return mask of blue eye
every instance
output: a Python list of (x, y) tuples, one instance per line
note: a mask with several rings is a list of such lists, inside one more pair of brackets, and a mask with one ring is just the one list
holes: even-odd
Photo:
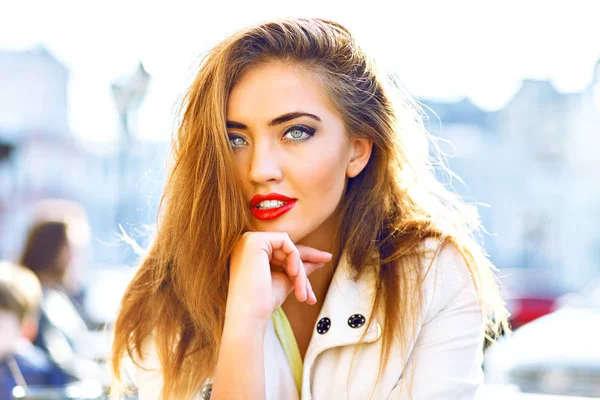
[(244, 138), (240, 136), (236, 135), (229, 135), (229, 140), (233, 149), (235, 149), (243, 146), (248, 144)]
[(286, 131), (284, 138), (289, 137), (290, 138), (285, 140), (296, 141), (302, 141), (310, 139), (314, 135), (315, 131), (314, 129), (304, 126), (293, 126)]

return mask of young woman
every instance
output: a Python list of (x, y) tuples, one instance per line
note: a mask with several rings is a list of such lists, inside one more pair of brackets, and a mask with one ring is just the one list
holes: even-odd
[(115, 328), (112, 368), (119, 379), (124, 355), (133, 358), (136, 380), (141, 399), (346, 399), (388, 398), (441, 399), (471, 399), (482, 380), (483, 341), (506, 326), (506, 311), (498, 292), (492, 265), (474, 238), (479, 229), (478, 214), (436, 180), (428, 142), (417, 107), (381, 76), (344, 26), (320, 19), (287, 19), (262, 24), (237, 33), (217, 45), (205, 57), (184, 102), (180, 124), (173, 148), (174, 163), (166, 186), (157, 237), (125, 294)]

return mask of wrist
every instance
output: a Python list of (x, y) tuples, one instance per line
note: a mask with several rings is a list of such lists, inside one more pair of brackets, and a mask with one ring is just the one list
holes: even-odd
[(231, 312), (226, 318), (224, 329), (221, 340), (215, 374), (212, 397), (216, 399), (248, 398), (265, 399), (264, 376), (264, 337), (267, 325), (245, 318), (239, 318)]
[(264, 336), (272, 314), (269, 310), (257, 310), (247, 304), (238, 305), (228, 300), (226, 308), (224, 331), (239, 332), (244, 332), (248, 333), (255, 332), (260, 335)]

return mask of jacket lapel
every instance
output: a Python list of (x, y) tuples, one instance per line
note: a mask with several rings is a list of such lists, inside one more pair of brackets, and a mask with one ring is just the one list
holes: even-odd
[(310, 376), (313, 363), (322, 352), (335, 347), (358, 344), (368, 324), (370, 318), (373, 319), (362, 343), (369, 343), (377, 341), (381, 337), (382, 328), (376, 317), (371, 315), (376, 286), (375, 287), (376, 278), (374, 273), (366, 274), (356, 282), (352, 278), (352, 272), (347, 261), (346, 253), (343, 253), (330, 285), (322, 308), (316, 323), (310, 343), (304, 358), (303, 373), (302, 398), (311, 398), (310, 391)]

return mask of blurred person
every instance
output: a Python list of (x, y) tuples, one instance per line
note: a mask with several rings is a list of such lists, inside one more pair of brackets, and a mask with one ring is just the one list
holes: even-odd
[(115, 326), (112, 370), (119, 381), (123, 361), (132, 359), (140, 399), (318, 399), (365, 398), (471, 399), (482, 382), (483, 339), (493, 340), (502, 326), (508, 330), (506, 309), (498, 291), (495, 269), (475, 238), (481, 229), (477, 212), (436, 180), (429, 145), (430, 135), (425, 131), (418, 106), (378, 71), (343, 25), (321, 19), (285, 19), (262, 24), (235, 33), (207, 53), (181, 107), (180, 127), (173, 143), (173, 163), (163, 196), (156, 237), (125, 294)]
[(39, 385), (50, 386), (58, 386), (66, 384), (73, 380), (47, 357), (43, 350), (32, 344), (33, 339), (37, 336), (37, 321), (42, 293), (40, 282), (30, 270), (6, 261), (0, 261), (0, 399), (9, 399), (15, 386)]
[(40, 279), (44, 287), (58, 287), (66, 293), (78, 308), (83, 317), (87, 318), (83, 305), (84, 291), (81, 280), (82, 256), (89, 242), (90, 230), (87, 214), (82, 206), (74, 201), (63, 199), (45, 199), (36, 204), (33, 213), (32, 221), (21, 256), (21, 264), (33, 270)]
[(82, 305), (83, 289), (74, 279), (69, 279), (73, 266), (74, 254), (79, 244), (82, 227), (87, 227), (87, 223), (78, 204), (63, 200), (42, 201), (35, 211), (32, 224), (29, 229), (20, 260), (20, 264), (30, 269), (40, 280), (42, 287), (42, 297), (39, 321), (39, 330), (34, 343), (45, 351), (63, 370), (80, 379), (89, 378), (88, 374), (96, 374), (92, 365), (80, 354), (89, 331), (86, 313)]

